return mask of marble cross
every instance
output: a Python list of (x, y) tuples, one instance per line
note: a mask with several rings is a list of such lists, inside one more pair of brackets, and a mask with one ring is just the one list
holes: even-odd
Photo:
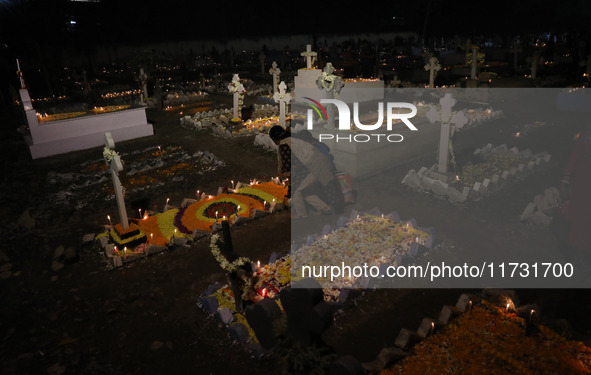
[(434, 84), (435, 72), (439, 71), (441, 69), (441, 65), (439, 63), (437, 58), (435, 57), (430, 57), (428, 62), (424, 67), (425, 70), (429, 70), (430, 74), (429, 82), (429, 86), (430, 88), (434, 88)]
[[(121, 222), (124, 229), (128, 229), (129, 225), (127, 213), (124, 198), (123, 188), (119, 178), (118, 173), (123, 170), (123, 165), (121, 161), (120, 156), (116, 154), (108, 157), (105, 151), (103, 155), (108, 166), (111, 172), (118, 211)], [(105, 148), (113, 151), (115, 147), (114, 141), (110, 132), (105, 132)]]
[(312, 66), (314, 63), (317, 53), (311, 50), (311, 46), (309, 43), (306, 47), (306, 51), (301, 53), (301, 57), (302, 56), (306, 58), (306, 68), (308, 69), (312, 69)]
[(449, 157), (450, 151), (453, 152), (451, 148), (451, 138), (455, 129), (460, 129), (469, 121), (462, 110), (452, 114), (451, 108), (456, 104), (456, 101), (449, 92), (445, 96), (440, 99), (440, 108), (439, 112), (435, 107), (431, 106), (426, 115), (431, 123), (439, 122), (441, 125), (440, 135), (439, 154), (438, 167), (437, 171), (442, 174), (446, 175), (448, 171)]
[(244, 86), (240, 82), (238, 74), (234, 74), (232, 82), (229, 84), (228, 88), (233, 95), (233, 118), (236, 119), (240, 118), (239, 113), (239, 98), (241, 94), (245, 92)]
[(286, 126), (286, 106), (291, 102), (292, 98), (291, 94), (286, 93), (287, 86), (283, 80), (279, 85), (279, 92), (276, 92), (273, 97), (274, 101), (279, 103), (280, 107), (280, 124), (285, 130)]
[(269, 75), (270, 73), (273, 77), (273, 93), (277, 93), (278, 87), (277, 88), (278, 83), (278, 79), (281, 72), (281, 71), (278, 67), (276, 62), (274, 61), (273, 60), (272, 66), (269, 70)]

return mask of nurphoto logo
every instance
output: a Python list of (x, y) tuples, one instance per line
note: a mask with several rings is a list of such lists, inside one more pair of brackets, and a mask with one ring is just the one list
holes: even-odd
[[(359, 103), (354, 101), (352, 121), (355, 127), (360, 130), (365, 131), (374, 131), (381, 128), (384, 121), (384, 104), (386, 104), (386, 130), (390, 132), (394, 122), (399, 120), (412, 131), (419, 131), (410, 120), (417, 114), (417, 109), (414, 104), (403, 102), (396, 102), (378, 103), (377, 119), (375, 123), (371, 124), (362, 124), (359, 118)], [(322, 104), (332, 104), (336, 106), (338, 113), (338, 130), (345, 131), (351, 131), (351, 111), (348, 104), (338, 99), (321, 99), (317, 101), (305, 96), (304, 98), (312, 103), (305, 102), (310, 107), (307, 111), (307, 129), (312, 130), (314, 125), (313, 114), (316, 113), (321, 120), (327, 120), (328, 116), (326, 110)], [(319, 134), (319, 141), (328, 140), (355, 142), (365, 143), (373, 139), (379, 142), (383, 140), (395, 143), (401, 142), (404, 138), (401, 134), (367, 133), (366, 132), (346, 135), (338, 134)], [(410, 112), (398, 113), (395, 109), (409, 109)]]

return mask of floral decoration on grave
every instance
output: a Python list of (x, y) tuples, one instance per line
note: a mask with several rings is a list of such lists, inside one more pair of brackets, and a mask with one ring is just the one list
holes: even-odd
[(110, 148), (105, 146), (103, 150), (103, 157), (107, 162), (111, 162), (116, 156), (120, 156), (120, 154), (113, 149)]
[(342, 78), (333, 74), (334, 68), (327, 65), (320, 75), (317, 80), (317, 84), (320, 89), (327, 91), (333, 91), (338, 94), (344, 85)]
[(214, 257), (218, 262), (221, 268), (225, 271), (229, 273), (235, 272), (241, 267), (247, 264), (253, 262), (247, 257), (240, 257), (231, 262), (226, 259), (222, 254), (220, 249), (217, 243), (220, 239), (220, 236), (217, 234), (212, 234), (210, 242), (210, 248), (211, 252)]
[(551, 374), (587, 374), (591, 369), (591, 349), (580, 342), (568, 340), (543, 325), (535, 326), (505, 308), (501, 308), (484, 300), (427, 339), (414, 346), (412, 353), (393, 367), (381, 371), (379, 375), (394, 375), (398, 374), (413, 375), (461, 373), (472, 374)]

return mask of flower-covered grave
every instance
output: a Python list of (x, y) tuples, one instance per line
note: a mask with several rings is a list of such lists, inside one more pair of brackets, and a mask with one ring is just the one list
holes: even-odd
[(255, 181), (249, 184), (238, 183), (234, 189), (221, 188), (215, 196), (202, 194), (199, 199), (185, 199), (180, 208), (167, 206), (165, 211), (161, 213), (144, 212), (144, 216), (140, 219), (133, 219), (129, 229), (122, 229), (121, 224), (105, 226), (105, 231), (96, 236), (101, 243), (108, 258), (112, 258), (114, 265), (118, 266), (125, 262), (163, 251), (169, 246), (175, 246), (184, 245), (188, 242), (208, 235), (221, 229), (221, 221), (227, 221), (234, 225), (238, 225), (249, 220), (266, 214), (284, 209), (287, 203), (287, 187), (276, 179), (272, 181), (262, 183)]

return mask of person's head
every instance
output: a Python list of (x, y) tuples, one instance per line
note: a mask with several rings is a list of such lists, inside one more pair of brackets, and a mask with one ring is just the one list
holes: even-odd
[(277, 144), (279, 144), (281, 140), (286, 138), (288, 137), (290, 133), (285, 130), (280, 126), (278, 125), (274, 125), (276, 126), (271, 127), (269, 131), (269, 135), (272, 140)]

